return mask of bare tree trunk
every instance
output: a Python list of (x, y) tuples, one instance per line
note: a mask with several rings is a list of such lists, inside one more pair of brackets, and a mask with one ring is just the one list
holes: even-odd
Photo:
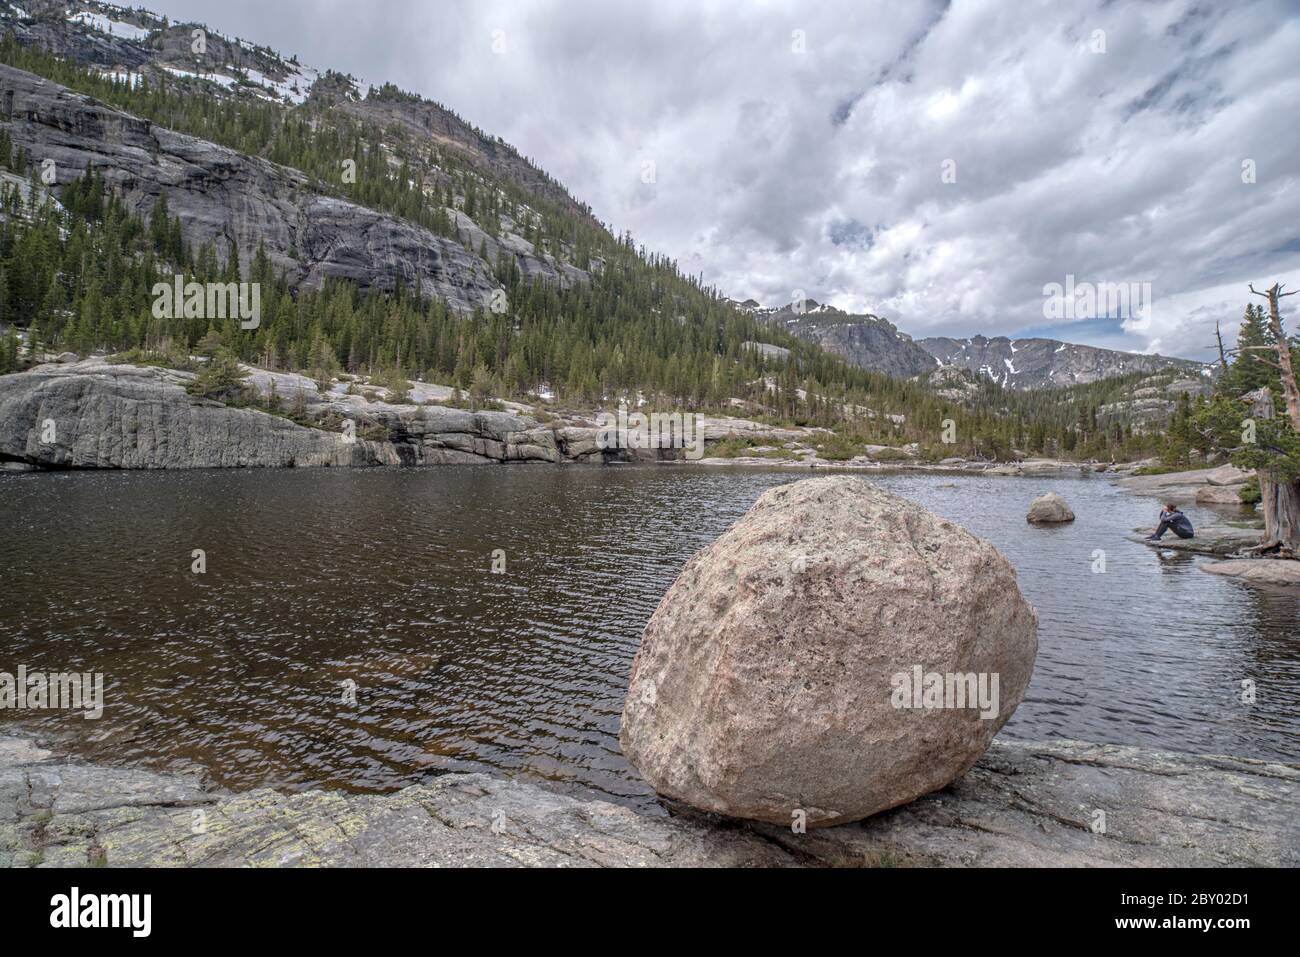
[(1269, 300), (1269, 324), (1278, 358), (1277, 367), (1280, 371), (1282, 388), (1288, 415), (1293, 429), (1300, 433), (1300, 390), (1291, 361), (1289, 344), (1280, 319), (1279, 300), (1296, 292), (1283, 293), (1281, 284), (1276, 283), (1261, 294), (1250, 285), (1251, 292)]
[[(1300, 555), (1300, 480), (1280, 480), (1272, 470), (1259, 469), (1258, 473), (1265, 521), (1265, 542), (1261, 549), (1276, 551), (1279, 546), (1293, 555)], [(1269, 323), (1276, 350), (1283, 394), (1290, 423), (1295, 431), (1300, 432), (1300, 393), (1291, 361), (1290, 348), (1280, 317), (1279, 300), (1296, 292), (1284, 293), (1282, 284), (1275, 283), (1264, 292), (1259, 292), (1250, 284), (1250, 292), (1267, 299), (1269, 306)], [(1255, 418), (1272, 418), (1274, 414), (1273, 400), (1267, 389), (1262, 389), (1248, 397), (1253, 401)]]
[[(1254, 552), (1276, 552), (1280, 548), (1300, 554), (1300, 480), (1279, 480), (1274, 471), (1262, 468), (1257, 470), (1265, 527), (1264, 542)], [(1251, 401), (1253, 417), (1258, 420), (1272, 419), (1275, 414), (1272, 394), (1268, 388), (1261, 388), (1245, 397)]]
[(1226, 376), (1229, 369), (1219, 324), (1216, 320), (1216, 336), (1219, 358), (1221, 372)]
[(1300, 557), (1300, 481), (1286, 481), (1276, 482), (1268, 478), (1262, 470), (1259, 474), (1265, 525), (1265, 537), (1264, 550), (1274, 551), (1279, 547)]

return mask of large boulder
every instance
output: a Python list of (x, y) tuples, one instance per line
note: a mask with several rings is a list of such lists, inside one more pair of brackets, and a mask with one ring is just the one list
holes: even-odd
[[(632, 669), (620, 736), (623, 753), (661, 795), (710, 812), (783, 824), (829, 825), (854, 821), (942, 788), (970, 769), (1023, 698), (1036, 654), (1036, 613), (1019, 593), (1013, 568), (992, 546), (920, 506), (851, 476), (808, 479), (766, 491), (744, 517), (689, 561), (650, 619)], [(964, 696), (935, 697), (935, 679), (966, 674), (984, 691), (984, 709)]]
[(1132, 475), (1120, 480), (1118, 484), (1130, 492), (1157, 496), (1167, 502), (1183, 503), (1194, 502), (1199, 491), (1208, 486), (1223, 487), (1239, 486), (1248, 482), (1254, 477), (1254, 473), (1227, 464), (1216, 468), (1203, 469), (1147, 475)]
[(1036, 498), (1031, 504), (1026, 517), (1028, 522), (1032, 524), (1060, 524), (1074, 522), (1075, 515), (1067, 503), (1059, 494), (1052, 492)]
[(1233, 485), (1223, 486), (1211, 484), (1197, 490), (1194, 500), (1196, 504), (1211, 505), (1234, 505), (1241, 506), (1243, 503), (1240, 497), (1241, 485)]
[(1209, 470), (1205, 473), (1205, 480), (1209, 485), (1222, 487), (1245, 484), (1254, 478), (1256, 474), (1254, 471), (1240, 469), (1230, 464)]

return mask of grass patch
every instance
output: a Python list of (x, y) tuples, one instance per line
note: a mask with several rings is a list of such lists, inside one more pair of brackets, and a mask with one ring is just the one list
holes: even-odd
[(707, 446), (707, 453), (712, 457), (729, 458), (744, 457), (767, 458), (779, 460), (794, 459), (794, 452), (780, 447), (774, 448), (767, 442), (747, 437), (731, 435)]
[(829, 461), (848, 461), (865, 453), (865, 447), (861, 444), (839, 434), (834, 434), (829, 437), (815, 444), (819, 458)]
[(108, 356), (105, 361), (110, 364), (126, 364), (147, 367), (152, 367), (190, 372), (197, 372), (198, 364), (186, 354), (177, 351), (165, 352), (137, 348)]
[(881, 462), (911, 462), (913, 458), (900, 450), (892, 448), (886, 448), (878, 451), (870, 456), (874, 461)]

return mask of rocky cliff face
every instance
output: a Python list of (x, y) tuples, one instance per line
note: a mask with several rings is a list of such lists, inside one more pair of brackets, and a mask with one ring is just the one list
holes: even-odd
[[(275, 267), (296, 284), (315, 289), (331, 278), (349, 279), (364, 289), (416, 285), (461, 311), (486, 306), (496, 283), (491, 274), (500, 254), (513, 261), (524, 277), (565, 285), (588, 280), (586, 272), (536, 247), (507, 216), (497, 229), (487, 230), (459, 209), (446, 210), (457, 226), (456, 238), (444, 237), (402, 219), (340, 199), (298, 171), (166, 129), (19, 70), (0, 65), (0, 125), (37, 165), (53, 159), (56, 188), (90, 169), (100, 174), (138, 216), (147, 219), (161, 196), (181, 222), (185, 240), (196, 247), (210, 242), (223, 256), (235, 243), (246, 266), (263, 242)], [(276, 100), (289, 109), (334, 109), (368, 122), (403, 126), (424, 146), (451, 149), (490, 179), (509, 181), (533, 195), (590, 216), (564, 189), (502, 142), (481, 133), (436, 104), (388, 92), (364, 96), (351, 78), (317, 72), (256, 45), (207, 31), (204, 56), (196, 59), (191, 47), (192, 24), (169, 24), (148, 12), (95, 3), (62, 4), (39, 0), (22, 6), (0, 2), (0, 31), (12, 30), (19, 42), (118, 78), (165, 77), (168, 83), (220, 101)], [(452, 181), (432, 166), (420, 174), (430, 195)]]
[(1140, 380), (1126, 397), (1118, 401), (1102, 405), (1097, 408), (1098, 422), (1105, 426), (1115, 421), (1127, 421), (1136, 427), (1149, 429), (1160, 428), (1167, 424), (1182, 394), (1186, 393), (1193, 399), (1199, 396), (1209, 396), (1213, 390), (1213, 380), (1208, 376), (1198, 376), (1193, 378), (1164, 374)]
[[(22, 3), (0, 1), (0, 28), (13, 30), (20, 43), (43, 47), (59, 57), (122, 77), (163, 72), (174, 82), (194, 84), (206, 94), (229, 98), (254, 97), (279, 101), (290, 106), (309, 104), (339, 111), (385, 127), (396, 123), (430, 142), (453, 149), (487, 177), (508, 181), (534, 195), (595, 221), (587, 206), (574, 200), (565, 188), (499, 138), (488, 135), (439, 104), (389, 90), (372, 90), (353, 78), (329, 71), (323, 73), (253, 42), (220, 34), (205, 25), (169, 20), (140, 7), (131, 8), (90, 0), (28, 0)], [(196, 56), (192, 31), (203, 28), (205, 50)]]
[[(1078, 385), (1132, 373), (1176, 369), (1188, 376), (1199, 377), (1208, 366), (1189, 360), (1109, 350), (1046, 339), (1019, 339), (975, 337), (969, 339), (933, 338), (914, 340), (878, 315), (853, 315), (809, 299), (798, 309), (789, 305), (776, 309), (764, 308), (752, 300), (733, 304), (810, 341), (860, 367), (902, 378), (928, 375), (946, 367), (986, 377), (1007, 388), (1038, 389)], [(955, 383), (943, 376), (932, 383), (938, 390), (951, 391)], [(962, 395), (947, 395), (955, 400), (970, 398), (970, 383), (957, 383)], [(1159, 410), (1153, 410), (1153, 418), (1159, 418)]]
[[(957, 339), (937, 337), (914, 340), (881, 317), (869, 314), (856, 315), (806, 299), (800, 307), (765, 308), (753, 300), (732, 303), (737, 308), (763, 318), (844, 358), (856, 366), (903, 378), (926, 375), (946, 366), (989, 378), (1006, 388), (1037, 389), (1078, 385), (1137, 372), (1155, 372), (1168, 369), (1183, 371), (1185, 378), (1209, 377), (1206, 364), (1177, 358), (1123, 352), (1038, 338), (1012, 340), (1006, 337)], [(955, 383), (947, 377), (933, 382), (936, 388), (951, 389)], [(969, 397), (968, 383), (957, 384), (964, 396)]]
[(1091, 382), (1137, 372), (1152, 372), (1167, 368), (1177, 368), (1199, 376), (1205, 365), (1193, 361), (1156, 355), (1143, 355), (1037, 338), (1011, 340), (1005, 337), (988, 338), (977, 336), (969, 339), (929, 338), (918, 340), (917, 345), (945, 366), (955, 366), (992, 379), (1007, 388), (1028, 389), (1061, 387)]
[[(554, 430), (525, 417), (499, 412), (475, 412), (438, 406), (394, 406), (378, 403), (363, 413), (351, 402), (314, 396), (303, 402), (307, 417), (333, 415), (334, 430), (305, 427), (281, 416), (192, 397), (184, 389), (192, 375), (172, 370), (91, 361), (43, 366), (26, 373), (0, 377), (0, 465), (10, 468), (69, 469), (170, 469), (462, 464), (604, 460), (605, 453), (596, 446), (594, 429)], [(349, 417), (356, 427), (347, 435), (338, 426)]]
[(925, 384), (939, 397), (949, 401), (964, 404), (971, 404), (981, 394), (981, 387), (974, 374), (968, 370), (953, 366), (944, 366), (940, 365), (921, 375), (920, 380)]
[(10, 467), (61, 469), (156, 469), (240, 467), (310, 467), (397, 463), (397, 455), (386, 443), (344, 442), (341, 434), (301, 427), (284, 418), (189, 397), (183, 386), (188, 376), (157, 368), (81, 363), (40, 367), (28, 373), (0, 377), (0, 464)]
[(511, 182), (533, 195), (583, 216), (593, 223), (597, 222), (587, 206), (578, 202), (548, 174), (520, 156), (516, 150), (498, 138), (482, 132), (439, 104), (410, 97), (379, 93), (363, 97), (357, 83), (333, 73), (312, 85), (309, 103), (341, 111), (356, 118), (384, 126), (397, 125), (420, 138), (454, 150), (487, 177)]
[[(398, 218), (317, 192), (301, 173), (191, 137), (164, 129), (20, 70), (0, 65), (0, 125), (30, 157), (53, 160), (57, 185), (72, 181), (89, 167), (100, 174), (138, 216), (147, 219), (161, 195), (166, 197), (170, 212), (180, 218), (186, 241), (196, 245), (210, 242), (223, 251), (234, 241), (246, 262), (263, 242), (273, 263), (294, 282), (314, 289), (333, 277), (352, 280), (362, 288), (420, 284), (425, 292), (443, 298), (455, 309), (486, 307), (496, 284), (487, 263), (455, 241)], [(522, 273), (565, 284), (586, 279), (586, 274), (569, 265), (535, 255), (531, 245), (518, 238), (504, 237), (501, 243), (516, 256)], [(494, 256), (498, 244), (493, 240), (488, 256)]]

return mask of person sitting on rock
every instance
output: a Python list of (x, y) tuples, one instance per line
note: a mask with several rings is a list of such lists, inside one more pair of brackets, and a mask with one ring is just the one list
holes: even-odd
[(1147, 537), (1147, 541), (1160, 541), (1165, 533), (1172, 529), (1180, 539), (1190, 539), (1194, 537), (1194, 529), (1189, 519), (1174, 503), (1166, 503), (1164, 509), (1160, 514), (1159, 525), (1153, 535)]

